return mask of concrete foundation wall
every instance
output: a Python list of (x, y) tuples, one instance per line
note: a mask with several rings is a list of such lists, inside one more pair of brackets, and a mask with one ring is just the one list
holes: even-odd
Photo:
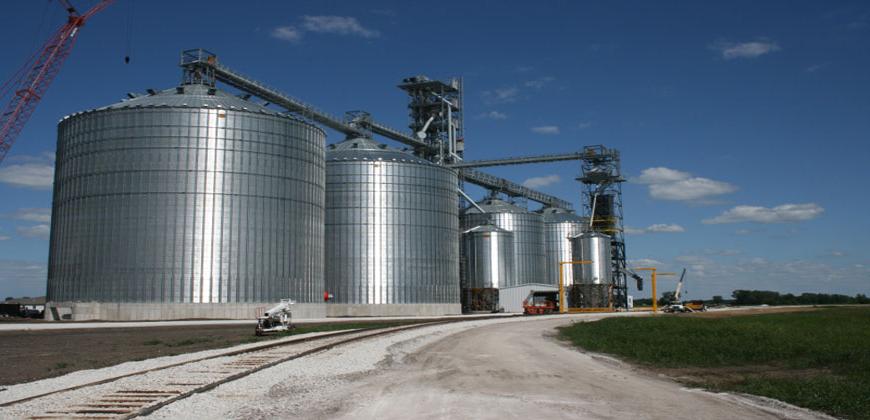
[(360, 317), (393, 316), (430, 316), (457, 315), (461, 314), (461, 304), (454, 304), (326, 304), (327, 317)]
[[(95, 302), (50, 302), (46, 305), (45, 318), (51, 320), (56, 320), (53, 313), (57, 313), (61, 319), (65, 319), (65, 315), (69, 315), (69, 320), (78, 321), (100, 320), (119, 321), (198, 319), (254, 319), (276, 303), (253, 303), (247, 304), (225, 303), (174, 303), (170, 304), (154, 303), (117, 303)], [(300, 319), (327, 317), (326, 304), (296, 304), (292, 306), (293, 317)], [(51, 307), (55, 307), (55, 311), (51, 311)]]

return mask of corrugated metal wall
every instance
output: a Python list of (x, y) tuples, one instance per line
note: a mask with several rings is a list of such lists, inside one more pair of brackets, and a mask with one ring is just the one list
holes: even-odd
[[(543, 283), (558, 286), (560, 275), (560, 262), (572, 260), (571, 243), (570, 237), (576, 236), (587, 229), (588, 219), (578, 216), (563, 209), (548, 208), (541, 210), (543, 216), (546, 253), (546, 261), (545, 265), (546, 279)], [(566, 286), (573, 284), (573, 271), (578, 267), (567, 264), (561, 268), (563, 281)]]
[(326, 212), (326, 279), (328, 290), (335, 295), (335, 303), (373, 304), (459, 303), (459, 268), (457, 172), (399, 151), (390, 149), (366, 139), (353, 139), (331, 147), (327, 153)]
[(464, 269), (461, 277), (463, 288), (499, 288), (509, 284), (515, 284), (515, 274), (513, 233), (490, 225), (485, 225), (463, 232), (461, 249), (465, 259)]
[[(47, 298), (53, 301), (150, 302), (272, 302), (289, 297), (301, 302), (318, 302), (323, 291), (324, 132), (315, 126), (246, 104), (251, 110), (233, 106), (242, 100), (220, 93), (208, 96), (190, 86), (188, 93), (173, 95), (169, 90), (153, 97), (74, 115), (59, 123)], [(162, 96), (174, 103), (185, 101), (184, 106), (161, 105)], [(211, 108), (197, 105), (211, 100)]]
[(516, 275), (511, 285), (544, 282), (546, 278), (545, 263), (545, 246), (543, 224), (541, 215), (528, 212), (523, 209), (499, 200), (488, 199), (478, 204), (488, 213), (482, 214), (473, 207), (468, 208), (462, 216), (462, 229), (468, 229), (491, 222), (496, 226), (514, 233), (514, 260), (516, 267)]

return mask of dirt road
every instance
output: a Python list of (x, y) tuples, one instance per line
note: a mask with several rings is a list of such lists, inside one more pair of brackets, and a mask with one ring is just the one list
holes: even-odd
[(348, 418), (402, 418), (411, 414), (415, 418), (623, 418), (678, 418), (683, 417), (721, 419), (731, 418), (752, 419), (782, 418), (785, 413), (778, 409), (749, 405), (750, 401), (723, 397), (704, 392), (686, 390), (678, 384), (638, 372), (609, 359), (587, 355), (545, 338), (555, 326), (566, 323), (562, 320), (508, 324), (479, 328), (447, 337), (411, 355), (404, 366), (398, 367), (382, 377), (372, 378), (358, 384), (357, 389), (364, 391), (354, 399), (367, 403), (348, 407), (342, 414)]
[(428, 334), (421, 331), (321, 354), (308, 360), (288, 363), (180, 402), (155, 413), (155, 418), (175, 418), (181, 415), (198, 417), (271, 418), (277, 413), (286, 418), (406, 418), (425, 419), (458, 418), (493, 419), (515, 418), (666, 419), (681, 418), (720, 419), (825, 418), (818, 414), (772, 402), (687, 389), (674, 382), (638, 371), (606, 358), (585, 354), (552, 339), (553, 328), (573, 321), (595, 319), (588, 315), (583, 317), (515, 320), (481, 324), (471, 328), (456, 326)]

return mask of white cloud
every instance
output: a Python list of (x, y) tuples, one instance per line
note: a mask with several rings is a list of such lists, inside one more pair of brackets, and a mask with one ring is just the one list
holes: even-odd
[(20, 226), (16, 228), (16, 232), (20, 235), (24, 237), (34, 238), (41, 239), (48, 239), (50, 232), (50, 226), (47, 224), (40, 224), (32, 226)]
[(51, 209), (47, 208), (21, 208), (14, 213), (6, 215), (9, 218), (16, 220), (21, 220), (35, 222), (46, 223), (50, 222), (51, 216)]
[(380, 32), (375, 30), (364, 27), (360, 23), (356, 18), (347, 16), (304, 16), (300, 25), (291, 25), (279, 26), (273, 29), (271, 33), (271, 37), (281, 40), (296, 43), (300, 42), (303, 38), (306, 32), (357, 36), (365, 38), (376, 38), (380, 36)]
[(9, 236), (4, 235), (0, 234), (0, 241), (3, 241), (11, 239), (11, 237)]
[(0, 166), (0, 183), (3, 183), (18, 187), (37, 189), (49, 189), (53, 185), (54, 171), (54, 163), (33, 163), (11, 164)]
[(508, 116), (504, 113), (497, 111), (493, 110), (493, 111), (486, 112), (479, 115), (478, 114), (478, 118), (484, 119), (499, 120), (504, 120), (508, 118)]
[(560, 130), (558, 126), (551, 125), (543, 126), (532, 127), (530, 130), (538, 134), (552, 135), (556, 135), (560, 134)]
[(644, 228), (624, 227), (624, 233), (632, 235), (636, 235), (650, 233), (678, 233), (685, 232), (685, 228), (680, 225), (676, 224), (654, 224)]
[(484, 91), (482, 95), (485, 102), (490, 104), (507, 103), (515, 102), (519, 93), (519, 89), (515, 87), (503, 87), (492, 90)]
[(660, 261), (654, 259), (648, 258), (640, 258), (638, 259), (631, 259), (627, 261), (630, 268), (643, 267), (658, 267), (664, 265), (664, 263)]
[(271, 37), (285, 41), (293, 42), (297, 42), (301, 40), (303, 36), (302, 32), (294, 26), (281, 26), (273, 29), (271, 33)]
[(649, 190), (651, 196), (658, 199), (679, 201), (696, 200), (711, 196), (726, 194), (736, 191), (736, 187), (727, 183), (699, 177), (694, 177), (689, 179), (667, 184), (656, 184), (650, 185)]
[(828, 63), (824, 63), (820, 64), (812, 65), (806, 68), (805, 71), (809, 73), (813, 73), (822, 69), (828, 66), (830, 64)]
[(837, 293), (852, 295), (866, 292), (867, 285), (870, 280), (870, 268), (851, 265), (832, 264), (828, 261), (798, 259), (778, 261), (759, 257), (748, 256), (723, 263), (712, 261), (693, 261), (704, 268), (699, 271), (695, 270), (688, 264), (687, 287), (690, 292), (689, 298), (701, 298), (713, 295), (730, 296), (732, 291), (737, 289), (777, 291), (781, 293), (793, 293), (798, 294), (806, 292)]
[(681, 201), (698, 200), (713, 196), (725, 194), (736, 191), (737, 187), (725, 182), (694, 176), (690, 173), (663, 167), (645, 168), (638, 177), (631, 180), (636, 183), (648, 185), (650, 196), (655, 199)]
[(739, 229), (734, 232), (738, 235), (748, 235), (752, 233), (753, 233), (753, 231), (749, 229)]
[(548, 76), (526, 81), (523, 86), (536, 89), (540, 89), (549, 83), (555, 80), (555, 78), (551, 76)]
[(531, 188), (538, 188), (547, 186), (560, 182), (560, 176), (554, 174), (545, 176), (528, 178), (521, 185)]
[(746, 42), (740, 43), (722, 42), (716, 44), (711, 47), (720, 53), (725, 60), (729, 60), (743, 58), (753, 58), (780, 50), (780, 47), (775, 42), (764, 40), (758, 40), (756, 41)]
[(304, 16), (302, 26), (306, 30), (311, 32), (358, 36), (366, 38), (376, 38), (380, 36), (379, 31), (363, 27), (356, 18), (347, 16)]
[(653, 233), (674, 233), (685, 232), (685, 228), (679, 225), (675, 224), (654, 224), (646, 228), (647, 231)]
[(704, 220), (703, 223), (708, 224), (741, 223), (739, 222), (774, 223), (799, 222), (813, 219), (819, 216), (824, 212), (824, 208), (815, 203), (805, 203), (801, 204), (785, 204), (770, 208), (759, 206), (751, 206), (743, 205), (734, 207), (713, 218)]
[(704, 253), (708, 255), (721, 256), (734, 256), (742, 254), (742, 251), (733, 249), (704, 249)]
[(653, 184), (675, 182), (690, 178), (691, 174), (685, 172), (664, 167), (654, 167), (645, 169), (642, 171), (640, 176), (631, 181), (642, 184)]
[(592, 126), (592, 122), (586, 121), (584, 121), (577, 124), (577, 128), (581, 129), (585, 129), (590, 127)]
[(682, 255), (674, 258), (674, 261), (681, 263), (688, 264), (700, 265), (707, 264), (711, 264), (715, 262), (707, 257), (692, 255)]

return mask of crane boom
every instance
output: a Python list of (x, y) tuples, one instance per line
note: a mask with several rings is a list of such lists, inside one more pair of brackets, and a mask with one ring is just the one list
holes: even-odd
[(0, 114), (0, 164), (12, 146), (15, 140), (34, 111), (38, 103), (59, 71), (63, 63), (68, 56), (76, 40), (78, 29), (85, 24), (88, 19), (111, 4), (115, 0), (103, 0), (80, 16), (75, 8), (67, 1), (61, 1), (68, 13), (67, 22), (50, 37), (35, 55), (26, 72), (19, 78), (7, 82), (9, 91), (0, 92), (0, 97), (4, 98), (11, 92), (11, 98)]
[(681, 292), (684, 284), (684, 278), (686, 273), (686, 269), (684, 268), (681, 275), (680, 279), (676, 287), (675, 293), (674, 295), (674, 299), (676, 303), (679, 303), (680, 301)]

